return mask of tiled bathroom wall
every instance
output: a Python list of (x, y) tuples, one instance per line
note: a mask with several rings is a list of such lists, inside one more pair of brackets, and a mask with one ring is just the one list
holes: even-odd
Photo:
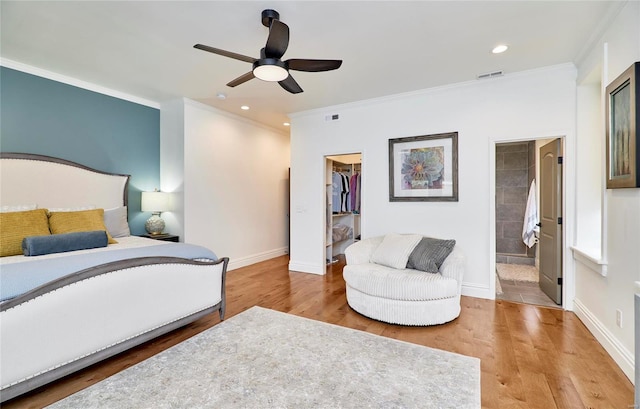
[(522, 228), (530, 184), (535, 177), (536, 164), (535, 159), (535, 141), (496, 145), (496, 241), (497, 263), (534, 264), (535, 246), (530, 249), (522, 242)]

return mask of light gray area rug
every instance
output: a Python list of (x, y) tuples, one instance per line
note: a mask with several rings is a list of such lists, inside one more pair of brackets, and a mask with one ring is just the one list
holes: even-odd
[(496, 263), (496, 270), (500, 278), (504, 280), (509, 280), (531, 282), (538, 282), (538, 269), (534, 266), (526, 265), (512, 264)]
[(177, 345), (54, 404), (51, 408), (285, 408), (480, 408), (480, 363), (479, 359), (425, 347), (262, 308), (253, 307)]

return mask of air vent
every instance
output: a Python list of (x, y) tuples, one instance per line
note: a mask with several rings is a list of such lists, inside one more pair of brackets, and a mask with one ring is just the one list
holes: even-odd
[(497, 70), (499, 71), (495, 71), (487, 73), (479, 74), (477, 77), (477, 79), (484, 79), (496, 77), (504, 75), (504, 72), (501, 70)]
[(330, 115), (326, 115), (325, 117), (325, 121), (334, 121), (339, 120), (339, 114), (332, 114)]

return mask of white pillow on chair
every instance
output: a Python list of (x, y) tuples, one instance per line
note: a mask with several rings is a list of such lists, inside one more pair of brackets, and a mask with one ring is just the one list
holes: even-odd
[(382, 242), (374, 251), (371, 258), (371, 262), (378, 264), (397, 269), (404, 269), (406, 268), (409, 256), (422, 238), (422, 235), (412, 234), (401, 235), (401, 234), (390, 233), (385, 236)]

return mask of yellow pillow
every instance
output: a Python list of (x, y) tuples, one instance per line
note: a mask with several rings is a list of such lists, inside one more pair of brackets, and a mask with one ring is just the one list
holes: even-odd
[(94, 209), (92, 210), (66, 212), (53, 212), (49, 213), (49, 228), (52, 234), (56, 234), (80, 232), (101, 230), (107, 232), (108, 244), (113, 244), (117, 243), (108, 232), (104, 224), (104, 209)]
[(36, 236), (50, 235), (46, 209), (34, 209), (36, 210), (0, 213), (0, 256), (23, 255), (22, 242), (25, 237)]

